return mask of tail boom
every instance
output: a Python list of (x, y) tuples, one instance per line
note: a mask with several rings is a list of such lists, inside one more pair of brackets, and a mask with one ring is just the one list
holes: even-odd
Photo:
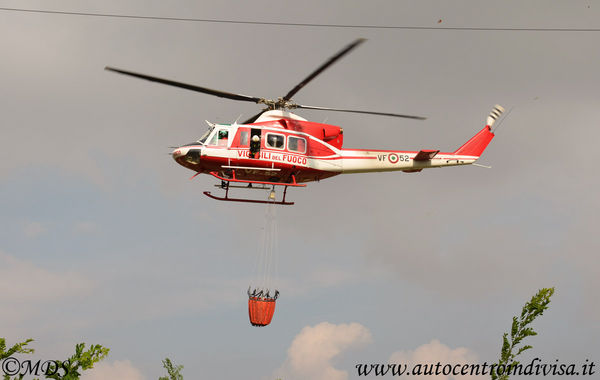
[(432, 158), (428, 159), (422, 158), (423, 153), (414, 151), (389, 151), (369, 150), (370, 151), (348, 150), (343, 149), (341, 157), (341, 173), (350, 173), (382, 172), (391, 171), (402, 171), (408, 173), (420, 172), (423, 169), (451, 166), (466, 165), (474, 163), (478, 157), (467, 155), (457, 155), (453, 153), (445, 152), (441, 152), (434, 155), (432, 154), (438, 151), (431, 151)]
[(340, 168), (342, 173), (361, 173), (368, 172), (401, 171), (409, 173), (418, 172), (426, 168), (465, 165), (473, 164), (477, 161), (494, 137), (492, 127), (505, 109), (497, 104), (488, 116), (485, 127), (454, 152), (450, 153), (442, 153), (438, 150), (403, 151), (359, 150), (342, 149), (340, 159)]

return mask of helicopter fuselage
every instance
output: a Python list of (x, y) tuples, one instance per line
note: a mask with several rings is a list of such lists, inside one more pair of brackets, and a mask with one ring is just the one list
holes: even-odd
[[(473, 151), (442, 153), (436, 150), (407, 151), (385, 150), (343, 149), (343, 129), (337, 126), (307, 121), (289, 112), (269, 111), (263, 117), (252, 124), (244, 125), (211, 124), (211, 128), (204, 138), (195, 143), (183, 145), (173, 151), (172, 156), (181, 165), (197, 173), (217, 173), (224, 178), (230, 178), (234, 170), (236, 178), (240, 180), (288, 183), (292, 181), (303, 182), (319, 181), (343, 173), (356, 173), (394, 171), (417, 172), (427, 168), (473, 164), (480, 156)], [(485, 146), (494, 137), (487, 126), (475, 138), (480, 142), (485, 140)]]

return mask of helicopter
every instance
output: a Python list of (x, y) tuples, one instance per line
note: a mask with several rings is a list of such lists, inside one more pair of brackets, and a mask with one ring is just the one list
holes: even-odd
[[(292, 102), (292, 97), (306, 85), (334, 63), (366, 40), (359, 38), (334, 55), (283, 96), (276, 99), (269, 99), (222, 91), (106, 66), (105, 70), (146, 80), (232, 100), (251, 102), (265, 106), (260, 112), (241, 123), (223, 124), (208, 123), (208, 129), (201, 138), (194, 142), (175, 147), (171, 154), (176, 163), (195, 172), (191, 179), (200, 174), (207, 174), (222, 182), (214, 186), (225, 190), (224, 196), (213, 195), (208, 190), (202, 193), (213, 199), (223, 201), (293, 205), (286, 197), (288, 187), (305, 187), (308, 182), (323, 180), (340, 174), (395, 171), (414, 173), (430, 168), (475, 164), (494, 136), (492, 126), (505, 110), (497, 104), (487, 118), (485, 127), (454, 152), (442, 152), (438, 149), (422, 149), (418, 151), (359, 149), (343, 149), (343, 129), (338, 126), (309, 121), (289, 110), (304, 109), (345, 112), (422, 120), (426, 117), (401, 114), (303, 105)], [(258, 189), (271, 190), (267, 200), (229, 197), (229, 188)], [(284, 188), (282, 200), (276, 200), (275, 189), (278, 185)]]

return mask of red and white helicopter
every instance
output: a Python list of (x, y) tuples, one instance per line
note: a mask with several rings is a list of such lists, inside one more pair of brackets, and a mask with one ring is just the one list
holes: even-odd
[[(355, 173), (397, 171), (412, 173), (431, 168), (472, 164), (476, 162), (494, 136), (492, 126), (505, 109), (496, 105), (488, 116), (485, 127), (454, 152), (443, 152), (439, 150), (423, 149), (419, 151), (343, 149), (343, 129), (337, 126), (309, 121), (288, 111), (295, 109), (307, 109), (348, 112), (425, 120), (423, 117), (399, 114), (320, 107), (296, 104), (291, 99), (297, 92), (318, 75), (365, 40), (358, 39), (346, 47), (318, 68), (284, 96), (274, 100), (220, 91), (110, 67), (104, 68), (114, 72), (185, 89), (234, 100), (253, 102), (267, 107), (241, 124), (209, 124), (209, 129), (198, 141), (175, 148), (172, 155), (176, 162), (196, 173), (192, 178), (201, 173), (206, 173), (221, 181), (220, 187), (226, 191), (223, 197), (216, 196), (207, 191), (203, 193), (216, 200), (287, 205), (295, 204), (286, 200), (287, 187), (304, 187), (306, 182), (317, 181), (345, 173)], [(268, 200), (230, 198), (229, 188), (271, 189)], [(279, 202), (275, 200), (275, 185), (284, 187), (283, 198)]]

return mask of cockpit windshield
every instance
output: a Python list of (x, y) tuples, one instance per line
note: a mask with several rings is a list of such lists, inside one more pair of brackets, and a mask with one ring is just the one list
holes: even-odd
[(197, 143), (204, 144), (206, 140), (212, 132), (214, 129), (214, 127), (210, 127), (205, 133), (197, 142)]

